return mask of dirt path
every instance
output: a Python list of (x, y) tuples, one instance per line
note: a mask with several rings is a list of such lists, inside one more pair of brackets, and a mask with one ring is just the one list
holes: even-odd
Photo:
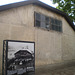
[(68, 67), (59, 69), (51, 70), (48, 69), (47, 71), (42, 71), (38, 73), (34, 74), (37, 75), (75, 75), (75, 66), (71, 66), (73, 67)]

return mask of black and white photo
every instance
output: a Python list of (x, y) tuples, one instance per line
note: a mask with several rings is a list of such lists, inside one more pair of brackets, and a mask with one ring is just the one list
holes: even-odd
[(21, 42), (17, 41), (8, 41), (8, 45), (7, 50), (8, 48), (7, 53), (7, 70), (6, 68), (7, 75), (34, 75), (35, 67), (35, 57), (34, 53), (35, 55), (34, 50), (34, 42), (23, 42), (19, 41)]

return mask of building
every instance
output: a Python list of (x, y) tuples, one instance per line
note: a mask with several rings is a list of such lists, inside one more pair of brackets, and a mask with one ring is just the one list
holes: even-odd
[(19, 50), (19, 51), (15, 53), (15, 58), (32, 58), (32, 55), (29, 51), (25, 50)]
[(3, 73), (1, 72), (2, 68), (2, 60), (3, 44), (3, 40), (7, 40), (5, 39), (12, 40), (18, 40), (27, 41), (31, 41), (35, 42), (35, 70), (39, 67), (43, 65), (47, 65), (51, 64), (60, 63), (67, 61), (67, 62), (75, 60), (75, 28), (73, 24), (67, 15), (61, 11), (48, 5), (37, 0), (27, 0), (29, 1), (25, 1), (17, 3), (10, 4), (8, 5), (0, 6), (0, 61), (1, 59), (0, 66), (0, 73)]

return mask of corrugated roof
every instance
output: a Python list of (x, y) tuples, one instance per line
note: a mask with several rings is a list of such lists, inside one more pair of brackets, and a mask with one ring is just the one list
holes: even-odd
[(10, 4), (2, 6), (0, 6), (0, 11), (4, 11), (9, 9), (18, 7), (27, 5), (32, 4), (40, 6), (47, 9), (48, 10), (56, 13), (64, 17), (69, 24), (73, 29), (75, 32), (75, 27), (71, 20), (66, 13), (63, 12), (57, 9), (46, 4), (38, 0), (26, 0), (28, 1), (24, 1)]

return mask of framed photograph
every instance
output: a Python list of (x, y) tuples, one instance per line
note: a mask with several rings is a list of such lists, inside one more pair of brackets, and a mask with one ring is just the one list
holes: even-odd
[(2, 67), (3, 71), (3, 75), (34, 75), (35, 73), (35, 43), (34, 42), (24, 41), (9, 40), (4, 40), (3, 43), (3, 69)]

